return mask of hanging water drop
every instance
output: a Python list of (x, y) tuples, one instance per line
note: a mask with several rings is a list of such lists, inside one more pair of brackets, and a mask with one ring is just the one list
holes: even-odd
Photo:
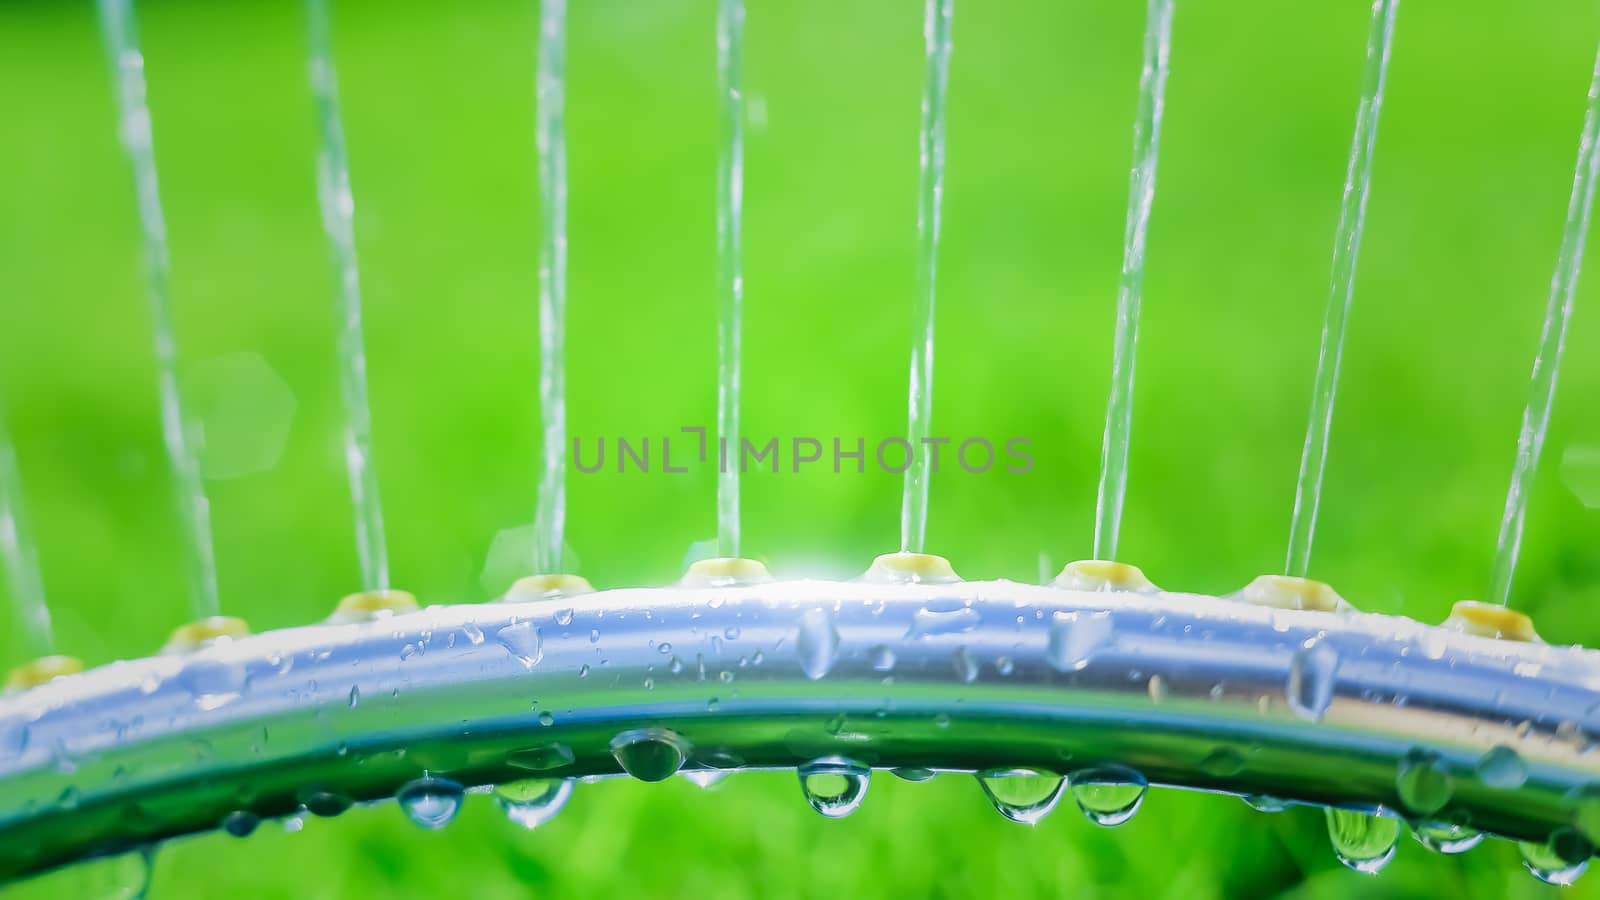
[(260, 824), (260, 818), (251, 812), (241, 810), (230, 813), (223, 818), (220, 825), (225, 832), (237, 838), (244, 838), (253, 833)]
[(1547, 843), (1519, 842), (1518, 846), (1525, 868), (1538, 879), (1548, 884), (1563, 886), (1572, 884), (1585, 870), (1593, 847), (1569, 829), (1564, 829), (1551, 837)]
[(1065, 788), (1065, 779), (1057, 775), (1026, 769), (995, 769), (979, 773), (976, 777), (996, 810), (1011, 821), (1032, 825), (1040, 821), (1055, 808)]
[(1399, 765), (1396, 782), (1397, 791), (1402, 801), (1409, 810), (1420, 815), (1430, 815), (1444, 808), (1453, 794), (1453, 781), (1438, 754), (1414, 749), (1406, 754)]
[(1290, 805), (1288, 801), (1268, 795), (1245, 795), (1241, 798), (1246, 805), (1259, 812), (1268, 813), (1277, 813), (1286, 810)]
[(1328, 807), (1325, 811), (1330, 841), (1336, 856), (1346, 867), (1364, 874), (1375, 874), (1388, 864), (1394, 855), (1402, 823), (1397, 819)]
[(1128, 821), (1138, 812), (1147, 790), (1147, 783), (1143, 776), (1132, 770), (1117, 766), (1108, 766), (1074, 772), (1069, 778), (1072, 793), (1084, 815), (1096, 824), (1104, 826), (1118, 826)]
[(610, 743), (612, 754), (624, 770), (636, 779), (647, 782), (660, 782), (680, 770), (688, 753), (688, 744), (679, 734), (663, 728), (644, 728), (627, 731), (617, 735)]
[(813, 680), (822, 678), (833, 665), (840, 639), (831, 619), (826, 611), (812, 608), (803, 614), (795, 644), (801, 667), (807, 677)]
[(1448, 855), (1459, 854), (1471, 849), (1481, 843), (1484, 837), (1483, 833), (1467, 826), (1441, 822), (1425, 822), (1417, 825), (1414, 834), (1417, 841), (1430, 850)]
[(350, 798), (331, 791), (318, 790), (307, 793), (302, 801), (304, 808), (311, 813), (320, 817), (331, 818), (339, 815), (348, 809), (353, 802)]
[(398, 791), (396, 799), (407, 818), (417, 825), (432, 830), (441, 829), (455, 817), (463, 802), (464, 791), (461, 785), (449, 780), (428, 777), (409, 782)]
[(708, 769), (697, 769), (682, 772), (682, 777), (688, 781), (703, 789), (709, 789), (725, 778), (730, 773), (724, 770)]
[(511, 821), (527, 829), (533, 829), (549, 821), (565, 806), (573, 791), (574, 784), (571, 779), (528, 779), (497, 785), (493, 791), (496, 802)]
[(928, 781), (935, 777), (936, 773), (933, 769), (918, 767), (897, 767), (890, 770), (893, 775), (907, 782), (918, 783)]
[(821, 815), (831, 818), (842, 818), (854, 812), (863, 802), (869, 783), (870, 771), (866, 766), (843, 757), (833, 756), (815, 760), (799, 767), (797, 771), (802, 791), (809, 805)]

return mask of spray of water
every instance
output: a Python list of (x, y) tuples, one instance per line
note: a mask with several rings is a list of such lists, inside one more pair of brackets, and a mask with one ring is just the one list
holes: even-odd
[(918, 250), (908, 397), (908, 437), (912, 450), (910, 464), (905, 473), (901, 515), (902, 549), (921, 553), (925, 544), (931, 454), (922, 453), (931, 425), (934, 349), (934, 317), (937, 257), (944, 179), (946, 149), (945, 130), (951, 42), (952, 0), (926, 0), (924, 29), (926, 60), (919, 149)]
[(1285, 569), (1287, 574), (1303, 577), (1307, 574), (1328, 451), (1328, 441), (1368, 195), (1374, 151), (1397, 9), (1400, 0), (1373, 0), (1366, 52), (1362, 94), (1349, 156), (1334, 246), (1331, 278), (1309, 418), (1299, 470)]
[(539, 481), (535, 528), (535, 565), (538, 572), (561, 572), (566, 508), (566, 413), (564, 352), (567, 269), (567, 165), (564, 126), (565, 84), (566, 0), (543, 0), (541, 4), (536, 83), (537, 101), (536, 140), (541, 201), (542, 240), (539, 275), (540, 365), (539, 394), (543, 428), (543, 464)]
[(370, 404), (368, 397), (359, 274), (354, 232), (354, 204), (331, 45), (330, 0), (307, 0), (310, 29), (310, 80), (315, 99), (319, 140), (317, 179), (322, 219), (337, 280), (338, 306), (338, 353), (340, 389), (345, 413), (343, 440), (363, 587), (368, 590), (387, 590), (389, 585), (382, 509), (372, 451)]
[(27, 650), (34, 656), (44, 656), (53, 652), (53, 634), (35, 547), (28, 529), (14, 445), (5, 427), (4, 410), (0, 408), (0, 566), (5, 573)]
[(119, 119), (119, 133), (133, 172), (146, 278), (146, 290), (151, 311), (163, 437), (173, 478), (180, 524), (187, 553), (187, 570), (192, 608), (197, 617), (217, 615), (219, 604), (209, 508), (197, 458), (185, 428), (177, 377), (177, 349), (171, 299), (168, 240), (160, 196), (142, 54), (139, 47), (131, 0), (98, 0), (98, 10), (113, 75)]
[(1488, 599), (1505, 604), (1508, 600), (1524, 527), (1529, 492), (1548, 429), (1557, 383), (1559, 366), (1573, 305), (1600, 167), (1600, 57), (1598, 54), (1587, 98), (1587, 107), (1569, 203), (1555, 270), (1552, 277), (1538, 352), (1533, 365), (1529, 398), (1522, 419), (1517, 452), (1498, 536)]
[(740, 438), (740, 388), (743, 281), (741, 258), (744, 99), (741, 78), (744, 19), (744, 0), (720, 0), (717, 35), (718, 88), (722, 103), (723, 139), (717, 182), (717, 251), (720, 300), (719, 334), (718, 435), (734, 462), (719, 467), (717, 498), (719, 555), (726, 557), (740, 556), (740, 519), (738, 450)]
[(1126, 490), (1136, 351), (1147, 233), (1154, 199), (1161, 125), (1170, 51), (1173, 0), (1148, 0), (1139, 100), (1134, 127), (1133, 154), (1124, 242), (1124, 254), (1118, 293), (1112, 376), (1102, 448), (1094, 541), (1095, 559), (1115, 559)]

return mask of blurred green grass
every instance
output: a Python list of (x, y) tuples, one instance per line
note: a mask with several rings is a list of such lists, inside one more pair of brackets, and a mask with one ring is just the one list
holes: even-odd
[[(1578, 0), (1525, 5), (1411, 3), (1401, 10), (1313, 572), (1364, 608), (1439, 620), (1452, 601), (1483, 591), (1574, 159), (1600, 11)], [(703, 794), (687, 784), (585, 786), (557, 820), (532, 835), (509, 828), (480, 797), (448, 831), (424, 834), (387, 807), (309, 823), (304, 834), (186, 840), (160, 853), (155, 896), (979, 896), (1540, 896), (1505, 845), (1445, 861), (1409, 843), (1379, 879), (1344, 873), (1326, 849), (1317, 813), (1255, 814), (1230, 799), (1157, 792), (1131, 825), (1101, 831), (1065, 809), (1032, 830), (995, 817), (967, 778), (911, 786), (880, 777), (861, 812), (839, 823), (813, 815), (788, 777), (749, 774)], [(1280, 565), (1326, 287), (1329, 248), (1359, 83), (1367, 4), (1178, 1), (1164, 146), (1150, 243), (1124, 555), (1169, 587), (1223, 592)], [(536, 3), (348, 2), (338, 8), (336, 37), (356, 195), (376, 440), (394, 580), (429, 602), (484, 600), (503, 587), (480, 577), (495, 534), (531, 522), (537, 455), (533, 79)], [(957, 7), (935, 411), (938, 434), (1030, 437), (1038, 464), (1029, 475), (947, 475), (934, 480), (929, 543), (969, 576), (1025, 578), (1089, 553), (1143, 9), (1107, 0), (1008, 0)], [(0, 379), (62, 646), (96, 663), (151, 651), (188, 612), (159, 432), (129, 176), (114, 137), (110, 89), (91, 4), (9, 0), (0, 5)], [(283, 453), (267, 472), (210, 483), (224, 609), (267, 629), (319, 619), (358, 578), (337, 431), (331, 278), (315, 207), (313, 124), (299, 2), (149, 0), (141, 12), (185, 368), (231, 353), (260, 354), (297, 400)], [(749, 0), (746, 86), (757, 107), (747, 146), (746, 434), (889, 436), (901, 431), (914, 240), (921, 4)], [(569, 377), (572, 432), (583, 437), (664, 435), (714, 421), (714, 2), (592, 0), (570, 10), (571, 243)], [(1553, 640), (1600, 645), (1600, 516), (1570, 490), (1559, 461), (1600, 445), (1600, 274), (1584, 282), (1513, 600)], [(897, 540), (897, 477), (814, 473), (746, 479), (746, 548), (781, 574), (851, 575)], [(676, 577), (689, 544), (715, 530), (711, 474), (573, 476), (568, 539), (597, 585), (658, 584)], [(9, 631), (0, 638), (10, 661), (25, 651)], [(1593, 878), (1568, 895), (1600, 895)]]

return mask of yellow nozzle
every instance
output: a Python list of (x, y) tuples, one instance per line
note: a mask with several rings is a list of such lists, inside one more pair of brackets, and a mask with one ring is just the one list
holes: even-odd
[(939, 584), (956, 582), (961, 580), (947, 559), (937, 555), (903, 551), (877, 556), (863, 577), (863, 581), (886, 584)]
[(1529, 616), (1501, 606), (1472, 600), (1463, 600), (1455, 603), (1450, 614), (1440, 627), (1447, 629), (1477, 636), (1525, 642), (1544, 643), (1543, 639), (1536, 632)]
[(1305, 578), (1283, 575), (1261, 575), (1235, 595), (1234, 599), (1253, 604), (1281, 609), (1333, 612), (1354, 609), (1332, 587), (1325, 583)]
[(346, 624), (371, 621), (412, 612), (418, 609), (418, 603), (414, 595), (407, 591), (391, 590), (367, 591), (347, 595), (340, 600), (335, 610), (325, 622), (329, 624)]
[(230, 640), (246, 636), (250, 633), (247, 623), (241, 618), (225, 616), (213, 616), (182, 625), (176, 629), (161, 650), (162, 654), (172, 654), (192, 652), (224, 640)]
[(1129, 564), (1100, 560), (1081, 560), (1067, 564), (1053, 582), (1053, 586), (1063, 589), (1098, 592), (1104, 591), (1115, 592), (1157, 593), (1160, 589), (1150, 581), (1138, 567)]
[(47, 683), (57, 678), (78, 673), (84, 670), (83, 662), (75, 657), (60, 655), (49, 655), (31, 661), (11, 670), (6, 679), (4, 693), (8, 695), (22, 692)]
[(765, 565), (759, 561), (745, 558), (722, 557), (699, 560), (691, 564), (687, 572), (680, 582), (681, 586), (694, 588), (739, 586), (766, 583), (773, 580)]
[(583, 577), (571, 574), (543, 574), (524, 577), (516, 581), (501, 599), (504, 602), (521, 602), (558, 599), (593, 592), (593, 587)]

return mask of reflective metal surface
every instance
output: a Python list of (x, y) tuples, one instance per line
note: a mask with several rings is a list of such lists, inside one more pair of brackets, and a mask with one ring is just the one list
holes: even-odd
[[(400, 784), (428, 773), (471, 785), (518, 778), (618, 773), (611, 742), (620, 732), (656, 728), (686, 751), (688, 768), (789, 767), (834, 754), (868, 765), (968, 770), (1021, 766), (1067, 774), (1108, 762), (1134, 768), (1151, 782), (1426, 817), (1535, 841), (1572, 825), (1600, 779), (1600, 755), (1591, 752), (1600, 704), (1600, 652), (1467, 636), (1393, 617), (1347, 612), (1284, 611), (1199, 595), (1077, 592), (998, 581), (931, 585), (795, 582), (724, 588), (614, 590), (554, 601), (435, 607), (370, 623), (293, 628), (227, 642), (194, 653), (115, 663), (0, 700), (0, 877), (216, 826), (229, 814), (335, 813), (351, 802), (391, 796)], [(1446, 775), (1448, 799), (1440, 810), (1407, 810), (1396, 787), (1402, 764), (1422, 759)]]

